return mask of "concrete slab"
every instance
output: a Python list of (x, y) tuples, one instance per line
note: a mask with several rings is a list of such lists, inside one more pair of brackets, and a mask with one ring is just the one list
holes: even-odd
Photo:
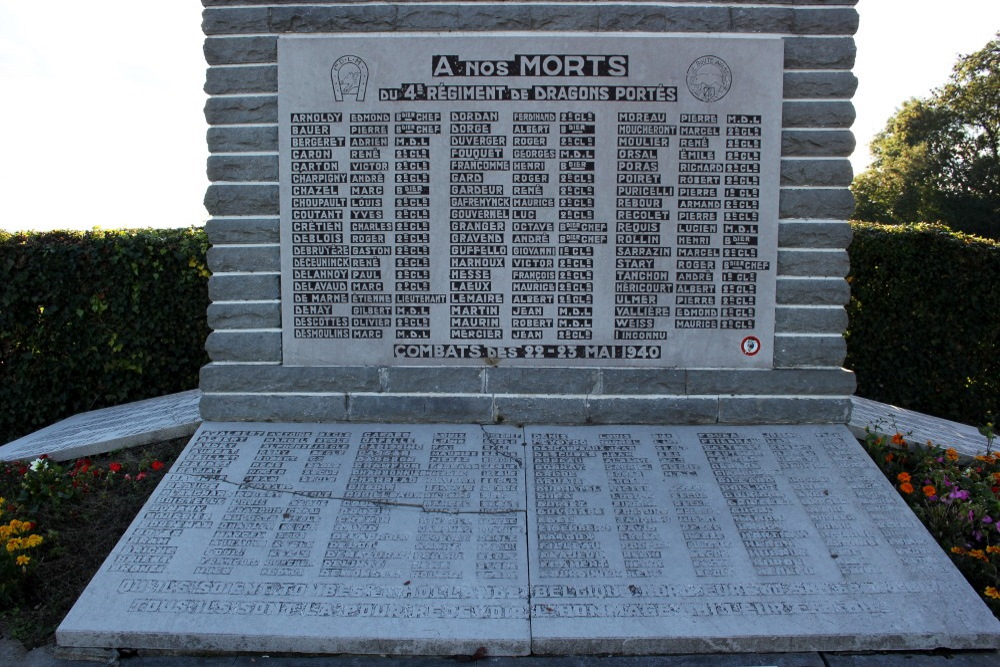
[(489, 427), (485, 426), (208, 423), (202, 427), (58, 630), (59, 644), (196, 651), (458, 655), (589, 654), (753, 653), (870, 650), (988, 649), (1000, 645), (1000, 625), (918, 522), (844, 426), (716, 427)]
[(962, 455), (971, 457), (982, 454), (986, 450), (987, 439), (979, 433), (976, 427), (935, 417), (895, 406), (855, 396), (852, 399), (852, 413), (849, 425), (852, 433), (859, 439), (864, 439), (866, 427), (879, 434), (890, 438), (897, 432), (902, 433), (909, 442), (922, 445), (929, 441), (944, 448), (953, 447)]
[(201, 421), (199, 410), (200, 390), (192, 390), (179, 393), (97, 410), (76, 415), (0, 447), (0, 460), (32, 460), (46, 453), (54, 460), (59, 461), (100, 454), (127, 447), (138, 446), (164, 440), (189, 436), (194, 433)]
[(493, 655), (526, 655), (529, 645), (522, 434), (512, 427), (259, 424), (204, 424), (57, 631), (59, 644), (74, 646), (115, 646), (206, 651), (393, 654), (475, 654), (482, 645)]
[[(963, 648), (994, 648), (1000, 640), (1000, 625), (844, 426), (633, 427), (527, 428), (532, 645), (535, 654), (725, 652)], [(924, 602), (929, 598), (948, 601), (948, 610)]]

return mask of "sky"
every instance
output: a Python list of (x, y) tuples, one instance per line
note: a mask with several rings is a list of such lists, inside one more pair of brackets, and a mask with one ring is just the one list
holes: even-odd
[[(208, 182), (205, 176), (204, 63), (202, 52), (201, 5), (197, 0), (47, 0), (43, 2), (0, 0), (0, 215), (0, 228), (8, 231), (137, 227), (181, 227), (204, 224), (207, 214), (201, 202)], [(950, 0), (945, 4), (909, 0), (860, 0), (855, 72), (860, 82), (855, 100), (857, 149), (851, 160), (857, 174), (869, 163), (867, 143), (905, 99), (925, 96), (946, 81), (957, 56), (978, 50), (1000, 30), (1000, 0)]]

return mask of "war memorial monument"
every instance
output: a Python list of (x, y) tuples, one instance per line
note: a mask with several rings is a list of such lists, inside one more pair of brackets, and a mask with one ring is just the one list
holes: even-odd
[(676, 0), (672, 2), (360, 3), (205, 0), (211, 262), (210, 357), (201, 379), (203, 425), (57, 633), (61, 645), (228, 651), (452, 655), (603, 654), (963, 648), (994, 648), (1000, 627), (847, 430), (854, 376), (843, 367), (853, 116), (854, 0)]

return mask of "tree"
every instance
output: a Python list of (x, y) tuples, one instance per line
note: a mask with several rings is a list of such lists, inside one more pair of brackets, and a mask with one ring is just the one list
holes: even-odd
[(859, 220), (897, 224), (926, 221), (942, 221), (953, 229), (1000, 239), (1000, 38), (999, 34), (980, 51), (959, 58), (947, 83), (925, 99), (909, 99), (888, 121), (885, 128), (871, 141), (872, 163), (868, 169), (856, 177), (851, 187), (857, 201), (855, 217)]

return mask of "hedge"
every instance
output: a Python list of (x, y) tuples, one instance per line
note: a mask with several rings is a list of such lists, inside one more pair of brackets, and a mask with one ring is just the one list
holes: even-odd
[(968, 424), (980, 425), (1000, 414), (1000, 354), (1000, 243), (954, 232), (944, 226), (931, 224), (889, 225), (856, 222), (850, 252), (852, 297), (848, 308), (849, 320), (847, 366), (856, 372), (860, 396)]
[(198, 387), (198, 369), (208, 361), (203, 345), (207, 336), (206, 310), (208, 305), (206, 255), (208, 241), (203, 229), (166, 229), (0, 234), (0, 444), (79, 412)]
[[(194, 388), (200, 367), (208, 362), (203, 345), (207, 335), (207, 237), (201, 229), (186, 229), (0, 234), (0, 444), (79, 412)], [(939, 224), (887, 225), (857, 222), (850, 251), (851, 267), (847, 366), (856, 372), (860, 396), (974, 425), (1000, 417), (1000, 355), (1000, 243), (956, 233)]]

